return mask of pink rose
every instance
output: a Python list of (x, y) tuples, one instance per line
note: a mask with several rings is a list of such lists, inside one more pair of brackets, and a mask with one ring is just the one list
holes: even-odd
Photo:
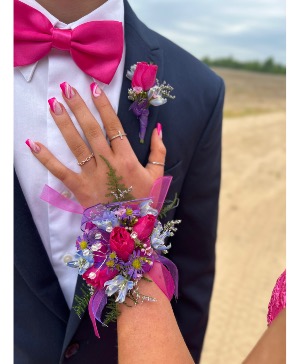
[(101, 289), (104, 287), (104, 283), (109, 280), (113, 279), (118, 273), (118, 271), (116, 270), (109, 269), (109, 268), (105, 266), (105, 267), (100, 269), (95, 267), (92, 267), (86, 270), (82, 277), (86, 282), (86, 283), (91, 285), (96, 288)]
[(134, 225), (133, 230), (133, 231), (137, 233), (138, 237), (138, 239), (142, 241), (148, 238), (151, 234), (153, 230), (156, 219), (156, 217), (155, 216), (151, 214), (148, 214), (138, 219), (138, 222)]
[(127, 230), (123, 227), (115, 227), (112, 231), (110, 235), (110, 244), (111, 250), (116, 252), (117, 256), (121, 259), (126, 262), (133, 251), (135, 247), (135, 245), (134, 241), (131, 237)]
[(145, 62), (139, 62), (133, 75), (132, 82), (132, 86), (133, 88), (137, 87), (141, 87), (144, 91), (148, 91), (155, 84), (157, 71), (158, 67), (157, 65), (149, 64)]

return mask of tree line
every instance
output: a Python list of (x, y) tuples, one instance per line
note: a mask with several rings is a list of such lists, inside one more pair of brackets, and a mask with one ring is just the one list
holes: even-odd
[(209, 66), (216, 67), (221, 67), (237, 69), (244, 70), (260, 72), (276, 74), (281, 74), (286, 75), (286, 66), (279, 64), (274, 61), (272, 57), (267, 58), (265, 61), (238, 61), (231, 57), (212, 59), (207, 56), (201, 60)]

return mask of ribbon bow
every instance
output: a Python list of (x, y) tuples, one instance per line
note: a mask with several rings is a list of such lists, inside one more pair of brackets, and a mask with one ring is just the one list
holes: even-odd
[(17, 0), (14, 1), (14, 66), (22, 66), (34, 63), (48, 54), (52, 48), (69, 51), (72, 58), (79, 68), (87, 74), (100, 81), (106, 84), (110, 83), (116, 71), (121, 59), (123, 50), (123, 30), (122, 23), (117, 21), (93, 21), (80, 25), (72, 30), (55, 28), (47, 18), (41, 13), (35, 9)]

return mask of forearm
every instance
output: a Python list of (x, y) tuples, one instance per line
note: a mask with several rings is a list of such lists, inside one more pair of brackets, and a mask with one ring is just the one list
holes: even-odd
[(286, 361), (286, 311), (287, 310), (283, 309), (274, 320), (270, 326), (266, 330), (262, 336), (247, 357), (243, 362), (243, 364), (284, 364)]
[(118, 348), (119, 364), (132, 364), (144, 362), (152, 363), (192, 364), (194, 362), (185, 343), (177, 324), (171, 305), (168, 299), (155, 283), (142, 280), (139, 283), (139, 290), (142, 294), (156, 298), (157, 302), (144, 302), (133, 307), (128, 307), (122, 303), (119, 306), (121, 313), (118, 319)]

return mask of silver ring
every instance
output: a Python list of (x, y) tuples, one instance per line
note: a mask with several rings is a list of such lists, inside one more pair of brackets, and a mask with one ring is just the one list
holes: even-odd
[(163, 166), (164, 168), (165, 164), (163, 163), (152, 161), (148, 161), (148, 163), (155, 165)]
[(121, 138), (119, 139), (123, 139), (123, 136), (127, 136), (127, 134), (125, 133), (121, 133), (121, 131), (118, 131), (118, 134), (114, 136), (109, 140), (110, 142), (115, 139), (119, 137)]
[(88, 162), (89, 161), (93, 158), (94, 158), (94, 153), (90, 153), (92, 154), (90, 155), (85, 159), (80, 162), (78, 162), (78, 165), (81, 166)]

